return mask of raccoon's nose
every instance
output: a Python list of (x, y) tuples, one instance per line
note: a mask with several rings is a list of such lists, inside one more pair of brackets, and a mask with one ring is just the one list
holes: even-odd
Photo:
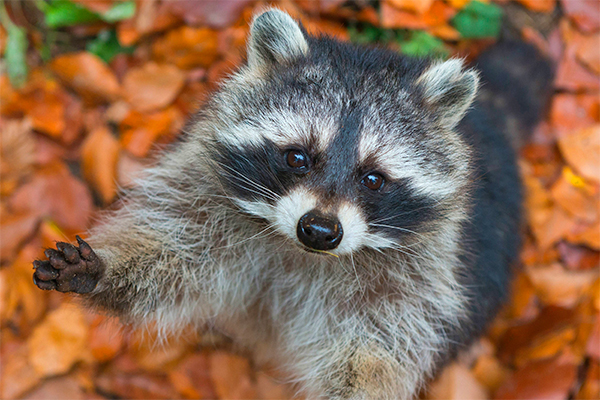
[(312, 249), (319, 250), (330, 250), (336, 248), (342, 240), (343, 233), (341, 224), (337, 218), (324, 215), (316, 210), (312, 210), (301, 217), (297, 227), (297, 234), (298, 238), (303, 244)]

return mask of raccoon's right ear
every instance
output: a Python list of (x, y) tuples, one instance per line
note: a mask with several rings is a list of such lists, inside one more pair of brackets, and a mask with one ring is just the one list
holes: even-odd
[(479, 77), (475, 70), (463, 68), (463, 61), (460, 59), (451, 59), (444, 62), (432, 64), (417, 80), (417, 85), (422, 88), (426, 104), (437, 117), (440, 123), (444, 128), (451, 129), (458, 124), (472, 103), (478, 90), (479, 82)]
[(252, 68), (258, 68), (285, 61), (304, 54), (308, 53), (308, 44), (304, 35), (298, 24), (285, 12), (275, 9), (271, 9), (255, 17), (251, 25), (248, 46), (248, 65)]

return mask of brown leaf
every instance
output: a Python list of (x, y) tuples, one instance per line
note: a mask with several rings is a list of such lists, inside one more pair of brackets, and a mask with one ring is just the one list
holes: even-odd
[(434, 0), (385, 0), (383, 1), (398, 9), (405, 10), (412, 12), (416, 12), (418, 14), (422, 14), (429, 10)]
[(12, 264), (7, 268), (2, 269), (2, 279), (6, 287), (3, 292), (2, 305), (0, 312), (1, 319), (3, 323), (9, 321), (12, 326), (18, 328), (24, 336), (29, 333), (36, 323), (42, 316), (47, 309), (46, 293), (39, 290), (33, 283), (32, 276), (33, 270), (32, 261), (41, 256), (41, 249), (38, 242), (33, 242), (22, 249)]
[(191, 69), (199, 67), (209, 67), (217, 58), (218, 36), (215, 31), (208, 28), (194, 28), (186, 26), (172, 30), (165, 36), (155, 41), (152, 47), (153, 54), (157, 61), (174, 63), (178, 67), (182, 69)]
[(88, 104), (95, 104), (114, 101), (120, 96), (120, 89), (119, 84), (114, 74), (106, 64), (98, 57), (88, 52), (81, 52), (63, 55), (56, 58), (50, 63), (50, 67), (55, 74), (67, 85), (79, 93)]
[(209, 366), (208, 352), (202, 352), (193, 354), (185, 359), (172, 371), (169, 374), (170, 381), (180, 394), (189, 399), (212, 399), (217, 397), (211, 378)]
[(20, 397), (29, 390), (39, 383), (43, 378), (41, 374), (33, 368), (29, 361), (27, 346), (22, 345), (10, 354), (3, 353), (2, 362), (2, 375), (0, 381), (0, 398), (8, 400), (15, 399)]
[(177, 394), (167, 378), (161, 374), (151, 373), (144, 374), (140, 373), (129, 374), (115, 373), (110, 371), (99, 376), (96, 382), (99, 389), (104, 393), (127, 399), (171, 399), (178, 398)]
[(85, 178), (100, 195), (105, 204), (109, 203), (113, 200), (117, 193), (116, 178), (116, 172), (120, 149), (118, 140), (113, 136), (108, 127), (102, 125), (91, 131), (82, 146), (82, 157), (81, 159), (82, 171)]
[(159, 3), (154, 0), (143, 1), (138, 4), (134, 18), (120, 22), (117, 26), (117, 36), (121, 45), (126, 46), (130, 46), (149, 34), (163, 31), (179, 23), (180, 19), (170, 11), (172, 1), (168, 1)]
[(150, 62), (139, 68), (131, 68), (125, 76), (123, 83), (123, 91), (125, 99), (138, 111), (143, 113), (163, 108), (171, 104), (183, 87), (185, 76), (177, 67), (167, 64), (158, 64)]
[(121, 135), (121, 145), (134, 156), (141, 157), (146, 156), (154, 143), (160, 139), (171, 139), (182, 127), (184, 122), (183, 117), (176, 107), (171, 106), (167, 109), (149, 114), (142, 114), (136, 111), (132, 111), (123, 120), (120, 125)]
[(64, 399), (73, 400), (83, 400), (87, 398), (83, 390), (75, 378), (67, 376), (64, 377), (56, 378), (45, 381), (41, 386), (23, 398), (23, 399), (28, 400)]
[(45, 376), (61, 374), (67, 372), (78, 360), (82, 359), (86, 344), (88, 333), (88, 326), (81, 310), (72, 304), (65, 303), (57, 309), (48, 314), (44, 320), (36, 328), (28, 339), (29, 355), (31, 364), (36, 371)]
[(104, 362), (113, 359), (122, 348), (123, 346), (123, 339), (121, 330), (122, 326), (114, 319), (108, 318), (98, 314), (95, 318), (90, 327), (90, 332), (88, 344), (92, 355), (97, 361)]
[(565, 93), (553, 96), (550, 115), (553, 128), (558, 130), (558, 139), (565, 135), (571, 134), (578, 130), (592, 126), (596, 122), (594, 114), (598, 114), (599, 102), (598, 97), (594, 95), (578, 95)]
[(557, 246), (561, 260), (565, 266), (567, 268), (571, 270), (587, 270), (597, 268), (600, 263), (600, 252), (595, 251), (583, 246), (577, 246), (564, 241), (562, 241)]
[(563, 400), (567, 398), (570, 390), (575, 382), (577, 373), (577, 366), (571, 362), (563, 360), (559, 359), (536, 361), (529, 363), (513, 373), (498, 390), (495, 394), (494, 399), (501, 400), (505, 399), (552, 400)]
[(40, 219), (39, 215), (30, 212), (25, 214), (9, 215), (10, 216), (3, 215), (0, 221), (0, 260), (4, 262), (12, 260), (15, 256), (20, 246), (28, 238), (34, 233)]
[(591, 333), (588, 339), (586, 350), (586, 354), (588, 355), (597, 361), (600, 361), (600, 315), (596, 315), (595, 322)]
[(587, 36), (582, 35), (577, 46), (576, 53), (577, 59), (597, 74), (600, 74), (600, 51), (597, 49), (600, 49), (600, 33), (597, 33)]
[(573, 232), (568, 235), (566, 239), (570, 242), (587, 246), (595, 250), (600, 250), (600, 221), (596, 221), (595, 223), (588, 225), (583, 225), (578, 232)]
[(600, 3), (596, 0), (561, 0), (562, 7), (566, 15), (574, 21), (583, 32), (591, 32), (600, 29)]
[(559, 263), (555, 263), (548, 266), (526, 267), (527, 273), (536, 291), (538, 297), (546, 304), (567, 307), (572, 307), (579, 301), (581, 296), (588, 292), (594, 282), (598, 277), (598, 271), (594, 270), (580, 271), (571, 271), (564, 269)]
[(180, 0), (167, 2), (170, 11), (184, 20), (189, 25), (207, 25), (215, 29), (221, 29), (233, 24), (239, 18), (241, 13), (244, 8), (252, 3), (252, 0), (222, 0), (217, 2), (211, 1), (199, 2), (195, 0)]
[(575, 133), (561, 137), (558, 142), (561, 153), (569, 164), (581, 175), (600, 184), (600, 170), (599, 166), (600, 154), (600, 123), (589, 128), (585, 128)]
[(572, 215), (587, 222), (594, 222), (600, 217), (600, 199), (597, 195), (598, 190), (596, 189), (596, 196), (592, 196), (584, 190), (585, 183), (581, 178), (576, 176), (569, 168), (564, 168), (561, 176), (554, 184), (551, 189), (551, 194), (554, 201)]
[(212, 380), (217, 394), (219, 398), (228, 399), (254, 399), (257, 397), (256, 392), (256, 388), (250, 377), (250, 365), (247, 359), (245, 358), (221, 351), (216, 351), (210, 354), (210, 367)]
[(596, 400), (600, 398), (600, 364), (596, 361), (592, 361), (589, 366), (586, 376), (585, 380), (579, 392), (575, 398), (579, 400)]
[(415, 30), (422, 29), (426, 29), (427, 25), (422, 16), (416, 15), (407, 11), (400, 10), (386, 2), (382, 2), (380, 5), (380, 13), (381, 25), (383, 28), (398, 29), (410, 29)]
[(540, 12), (550, 12), (554, 10), (556, 4), (556, 0), (516, 0), (521, 4), (533, 11)]
[(600, 77), (591, 72), (577, 60), (576, 46), (572, 45), (567, 47), (565, 50), (557, 68), (555, 80), (555, 86), (560, 89), (564, 89), (570, 91), (577, 91), (582, 90), (597, 91), (600, 87)]
[(81, 232), (86, 229), (92, 210), (92, 201), (89, 192), (84, 184), (72, 176), (64, 164), (53, 163), (37, 172), (31, 181), (19, 188), (8, 200), (8, 204), (13, 213), (33, 214), (43, 217), (48, 217), (55, 221), (61, 228), (70, 231)]
[(0, 119), (0, 194), (4, 197), (10, 194), (22, 180), (31, 174), (33, 170), (33, 163), (35, 159), (35, 142), (31, 131), (32, 127), (31, 119), (25, 118), (21, 120)]
[(453, 363), (442, 371), (441, 375), (430, 386), (427, 397), (428, 400), (460, 400), (464, 399), (479, 400), (484, 400), (488, 398), (485, 388), (477, 381), (469, 370), (463, 366), (457, 363)]
[(495, 391), (505, 380), (508, 374), (507, 370), (498, 360), (498, 359), (490, 355), (483, 355), (477, 359), (472, 371), (473, 376), (490, 392)]

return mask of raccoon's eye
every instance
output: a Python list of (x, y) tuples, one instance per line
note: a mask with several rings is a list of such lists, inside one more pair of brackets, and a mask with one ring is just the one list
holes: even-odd
[(377, 173), (371, 173), (366, 176), (365, 176), (361, 182), (363, 185), (372, 190), (379, 190), (383, 185), (385, 180), (382, 175), (381, 175)]
[(308, 169), (309, 160), (307, 155), (303, 152), (299, 150), (289, 150), (285, 155), (286, 163), (292, 168), (297, 170), (304, 171)]

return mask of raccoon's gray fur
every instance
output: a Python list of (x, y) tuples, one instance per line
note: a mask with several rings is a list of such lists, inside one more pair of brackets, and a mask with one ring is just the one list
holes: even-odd
[[(251, 28), (247, 64), (226, 81), (186, 130), (186, 134), (124, 197), (122, 207), (106, 216), (90, 233), (90, 247), (81, 239), (79, 249), (64, 243), (47, 252), (50, 261), (36, 261), (36, 282), (41, 288), (82, 293), (86, 303), (137, 324), (153, 321), (164, 331), (173, 331), (190, 323), (224, 332), (256, 354), (257, 360), (277, 363), (309, 398), (360, 399), (410, 399), (428, 378), (483, 329), (505, 296), (510, 266), (517, 254), (521, 194), (513, 151), (504, 137), (477, 109), (469, 112), (478, 88), (479, 75), (456, 58), (445, 62), (409, 59), (384, 50), (361, 48), (325, 37), (312, 37), (284, 12), (271, 10), (256, 17)], [(320, 236), (310, 229), (325, 229), (329, 236)]]

